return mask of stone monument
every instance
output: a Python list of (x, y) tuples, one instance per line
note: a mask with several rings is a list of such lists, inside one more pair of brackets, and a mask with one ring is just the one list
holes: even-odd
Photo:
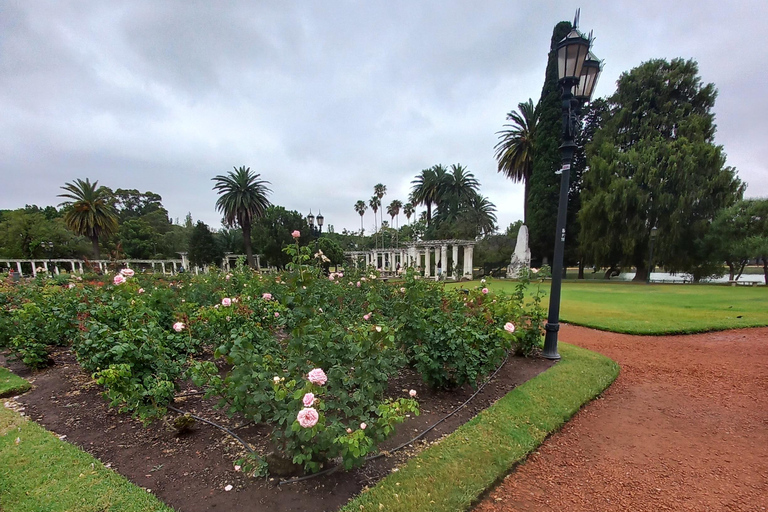
[(518, 231), (515, 249), (509, 266), (507, 270), (507, 278), (514, 279), (519, 277), (521, 269), (525, 268), (526, 269), (530, 268), (531, 256), (528, 244), (528, 230), (526, 225), (522, 225)]

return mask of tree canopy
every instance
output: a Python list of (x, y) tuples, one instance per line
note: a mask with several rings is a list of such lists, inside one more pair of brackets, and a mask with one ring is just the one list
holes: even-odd
[(251, 227), (254, 220), (262, 216), (271, 203), (266, 197), (272, 192), (268, 187), (269, 182), (260, 178), (260, 174), (253, 173), (249, 167), (242, 166), (229, 172), (225, 175), (218, 175), (211, 179), (215, 182), (214, 188), (220, 195), (216, 203), (216, 207), (224, 216), (224, 222), (228, 227), (239, 226), (242, 230), (248, 265), (253, 268), (255, 264), (251, 244)]
[(65, 207), (64, 220), (68, 228), (77, 234), (88, 237), (92, 243), (94, 259), (100, 259), (99, 237), (108, 236), (117, 231), (118, 227), (118, 221), (116, 212), (109, 202), (109, 189), (103, 186), (98, 187), (98, 181), (91, 183), (87, 177), (85, 181), (78, 179), (61, 187), (66, 192), (58, 195), (69, 200), (60, 204)]
[(651, 228), (658, 227), (658, 235), (655, 246), (656, 260), (672, 271), (690, 272), (697, 280), (707, 273), (700, 265), (708, 259), (700, 242), (719, 209), (730, 206), (741, 197), (744, 187), (733, 168), (726, 166), (722, 147), (714, 144), (715, 123), (711, 110), (717, 93), (713, 84), (703, 85), (695, 61), (676, 59), (671, 61), (653, 60), (620, 75), (616, 92), (608, 99), (609, 117), (588, 148), (589, 170), (585, 175), (580, 215), (581, 245), (590, 260), (599, 265), (631, 265), (637, 268), (636, 279), (645, 280), (647, 270), (647, 259)]
[(554, 28), (551, 40), (544, 84), (538, 106), (538, 119), (533, 140), (535, 155), (532, 171), (529, 181), (530, 185), (527, 207), (527, 215), (526, 222), (529, 228), (529, 244), (533, 260), (537, 265), (546, 257), (551, 264), (554, 247), (559, 191), (560, 176), (554, 173), (561, 167), (561, 156), (560, 149), (562, 129), (562, 115), (561, 90), (558, 81), (556, 46), (570, 31), (572, 27), (571, 23), (563, 21), (557, 24)]

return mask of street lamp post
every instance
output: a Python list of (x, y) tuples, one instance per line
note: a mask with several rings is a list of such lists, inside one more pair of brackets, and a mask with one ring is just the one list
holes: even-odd
[(651, 279), (651, 274), (653, 267), (653, 256), (654, 244), (657, 234), (657, 227), (654, 226), (651, 230), (650, 235), (649, 250), (648, 267), (646, 279), (646, 283), (650, 285)]
[(54, 270), (52, 266), (52, 258), (54, 243), (51, 241), (46, 242), (48, 243), (44, 242), (42, 244), (45, 249), (46, 247), (46, 251), (48, 254), (48, 265), (52, 278), (55, 274)]
[(317, 217), (314, 216), (311, 211), (307, 217), (308, 224), (310, 228), (311, 233), (315, 236), (315, 231), (314, 224), (316, 219), (318, 227), (318, 232), (315, 238), (315, 252), (318, 253), (319, 247), (318, 240), (322, 233), (322, 229), (324, 222), (324, 218), (321, 212), (318, 213)]
[(568, 199), (571, 164), (576, 148), (575, 138), (578, 127), (578, 115), (582, 103), (590, 100), (601, 69), (601, 63), (589, 51), (591, 39), (583, 36), (578, 30), (578, 10), (573, 29), (557, 46), (558, 77), (561, 90), (563, 129), (562, 133), (561, 156), (562, 166), (558, 172), (561, 176), (557, 223), (552, 272), (552, 278), (548, 318), (545, 328), (545, 341), (543, 355), (546, 359), (559, 360), (560, 356), (557, 349), (559, 325), (559, 315), (565, 241)]

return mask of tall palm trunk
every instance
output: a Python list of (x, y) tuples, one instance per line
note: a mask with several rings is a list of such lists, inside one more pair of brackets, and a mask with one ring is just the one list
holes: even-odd
[(95, 260), (99, 260), (100, 258), (100, 252), (98, 236), (96, 235), (89, 237), (91, 238), (93, 253)]
[(242, 225), (244, 243), (246, 254), (247, 263), (251, 268), (255, 268), (255, 264), (251, 244), (251, 222), (243, 222)]

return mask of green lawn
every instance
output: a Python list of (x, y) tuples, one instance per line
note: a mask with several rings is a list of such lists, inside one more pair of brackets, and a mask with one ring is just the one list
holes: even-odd
[(25, 380), (17, 376), (4, 367), (0, 367), (0, 398), (13, 396), (25, 392), (30, 388), (30, 384)]
[(0, 509), (4, 512), (64, 512), (68, 511), (89, 512), (141, 512), (148, 511), (173, 512), (151, 494), (131, 483), (123, 477), (105, 467), (96, 459), (74, 446), (64, 442), (35, 423), (22, 418), (19, 414), (0, 405)]
[[(620, 282), (583, 282), (567, 281), (563, 284), (560, 319), (564, 322), (605, 330), (624, 333), (657, 335), (701, 332), (768, 325), (768, 286), (748, 286), (647, 284)], [(488, 284), (492, 292), (513, 291), (515, 283), (510, 281), (493, 280)], [(450, 284), (449, 287), (461, 286), (468, 288), (480, 285), (478, 281), (468, 283)], [(546, 282), (543, 286), (548, 295), (550, 282)], [(548, 307), (548, 296), (544, 302)]]

